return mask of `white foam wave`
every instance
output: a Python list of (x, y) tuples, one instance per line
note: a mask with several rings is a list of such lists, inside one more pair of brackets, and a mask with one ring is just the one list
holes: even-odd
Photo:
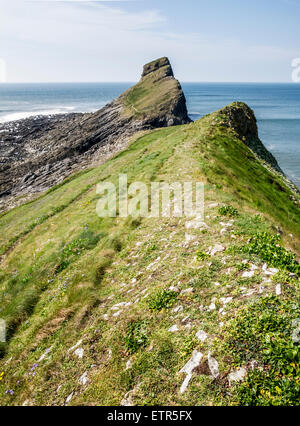
[(53, 109), (36, 111), (18, 112), (5, 115), (1, 117), (0, 118), (0, 123), (5, 123), (7, 122), (19, 120), (31, 117), (43, 115), (44, 116), (58, 114), (62, 114), (70, 112), (75, 110), (75, 107), (69, 106), (70, 107), (57, 108)]

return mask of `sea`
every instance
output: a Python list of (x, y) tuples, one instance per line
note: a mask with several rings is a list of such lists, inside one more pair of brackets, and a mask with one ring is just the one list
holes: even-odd
[[(251, 83), (182, 83), (187, 102), (188, 111), (191, 118), (196, 120), (207, 114), (219, 109), (234, 101), (242, 101), (247, 103), (255, 112), (258, 122), (260, 138), (265, 145), (275, 156), (286, 175), (300, 188), (300, 84), (294, 83), (279, 84)], [(60, 83), (14, 84), (0, 84), (0, 123), (16, 120), (42, 114), (44, 115), (77, 112), (93, 112), (119, 96), (123, 92), (135, 83)]]

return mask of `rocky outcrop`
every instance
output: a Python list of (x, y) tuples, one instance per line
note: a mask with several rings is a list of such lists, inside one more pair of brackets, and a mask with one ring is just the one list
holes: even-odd
[(241, 140), (264, 161), (270, 165), (276, 170), (283, 173), (279, 166), (277, 161), (273, 155), (268, 151), (259, 138), (258, 132), (257, 121), (254, 112), (249, 106), (242, 102), (236, 102), (227, 106), (219, 111), (219, 114), (224, 120), (223, 124), (229, 127), (235, 131), (237, 136)]
[(124, 93), (117, 99), (95, 113), (62, 115), (43, 117), (36, 117), (0, 125), (0, 208), (4, 209), (15, 205), (17, 197), (23, 197), (38, 192), (43, 191), (58, 183), (75, 171), (85, 168), (103, 161), (126, 146), (131, 136), (139, 131), (191, 122), (187, 114), (186, 101), (179, 82), (174, 78), (172, 68), (167, 58), (163, 58), (145, 65), (140, 82)]

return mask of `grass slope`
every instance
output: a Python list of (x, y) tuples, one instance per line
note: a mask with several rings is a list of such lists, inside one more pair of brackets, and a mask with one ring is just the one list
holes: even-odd
[[(99, 167), (74, 177), (32, 202), (8, 212), (0, 218), (1, 236), (0, 315), (8, 323), (8, 342), (1, 345), (0, 374), (0, 405), (62, 405), (66, 404), (105, 405), (133, 404), (138, 405), (296, 405), (299, 401), (299, 347), (292, 337), (299, 315), (299, 277), (289, 272), (294, 259), (267, 235), (276, 235), (279, 227), (282, 231), (281, 244), (299, 255), (300, 224), (299, 197), (289, 189), (281, 175), (267, 168), (223, 123), (218, 112), (189, 125), (162, 129), (135, 138), (129, 148)], [(95, 185), (101, 181), (117, 182), (119, 173), (128, 173), (128, 181), (201, 181), (205, 183), (206, 226), (191, 222), (185, 218), (135, 219), (110, 218), (100, 219), (95, 212), (97, 199)], [(203, 354), (201, 363), (194, 372), (187, 390), (182, 394), (180, 388), (185, 377), (180, 371), (196, 349)], [(242, 367), (248, 373), (242, 382), (233, 382), (229, 374)], [(217, 361), (219, 374), (212, 378), (211, 369)], [(200, 330), (208, 337), (202, 342), (195, 336)], [(220, 249), (213, 255), (207, 254), (217, 243)], [(175, 332), (168, 331), (174, 324), (179, 329)]]

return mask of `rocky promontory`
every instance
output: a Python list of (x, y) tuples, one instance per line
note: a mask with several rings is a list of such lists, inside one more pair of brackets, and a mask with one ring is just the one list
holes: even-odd
[(171, 65), (167, 58), (161, 58), (144, 66), (143, 74), (139, 83), (124, 93), (120, 97), (94, 113), (58, 115), (45, 117), (40, 116), (0, 125), (0, 209), (4, 209), (16, 205), (18, 199), (22, 201), (32, 194), (43, 191), (60, 182), (74, 172), (105, 160), (110, 156), (125, 147), (132, 135), (140, 131), (188, 123), (192, 120), (188, 117), (185, 98), (180, 83), (175, 79)]

